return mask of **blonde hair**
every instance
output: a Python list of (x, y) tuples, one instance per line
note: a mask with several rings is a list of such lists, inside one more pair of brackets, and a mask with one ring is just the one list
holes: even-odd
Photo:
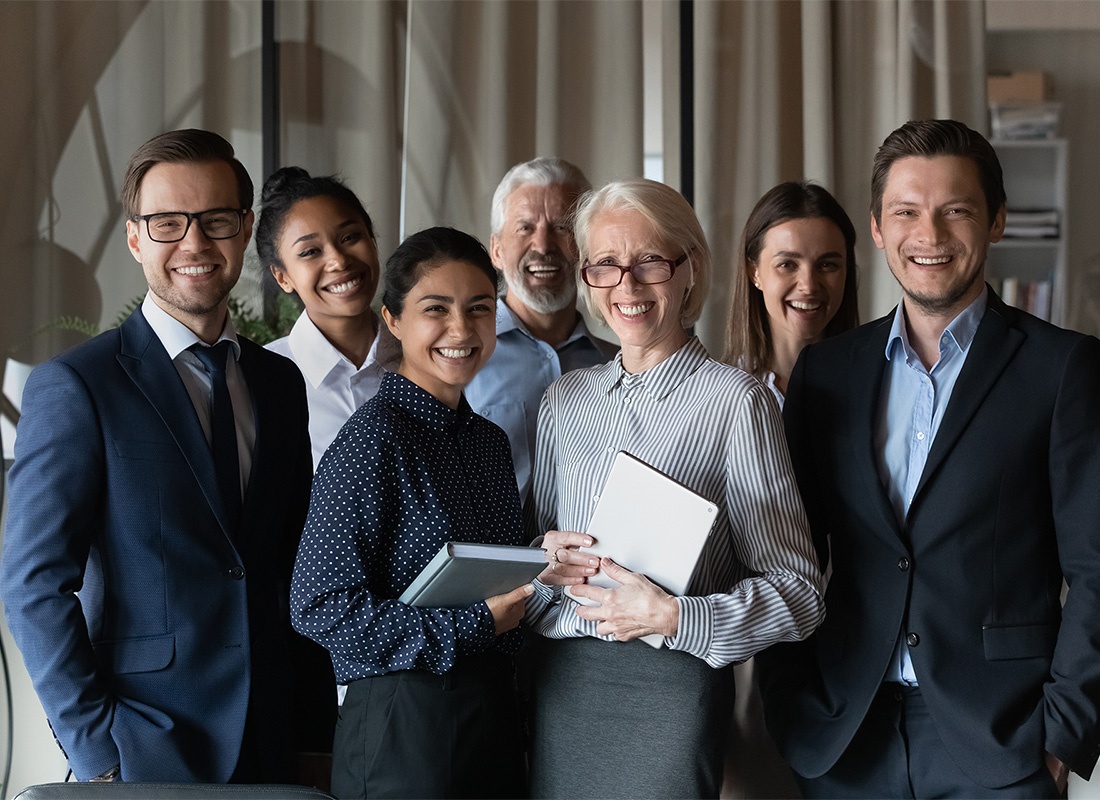
[[(691, 206), (681, 194), (667, 185), (646, 179), (632, 179), (612, 182), (597, 190), (589, 192), (581, 198), (575, 216), (574, 229), (581, 266), (588, 258), (589, 236), (593, 220), (601, 213), (626, 209), (636, 211), (651, 223), (660, 238), (672, 244), (687, 255), (687, 263), (693, 279), (683, 302), (680, 315), (681, 324), (686, 328), (698, 321), (708, 292), (711, 278), (711, 255), (703, 230)], [(601, 322), (606, 322), (591, 298), (590, 289), (581, 279), (578, 268), (578, 289), (590, 313)]]

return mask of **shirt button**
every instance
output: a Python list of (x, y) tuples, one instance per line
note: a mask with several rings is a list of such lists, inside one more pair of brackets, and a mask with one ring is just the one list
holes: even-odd
[(923, 441), (925, 437), (925, 433), (923, 432), (918, 432), (916, 436), (917, 440), (919, 441)]
[(908, 646), (912, 647), (916, 647), (920, 642), (920, 638), (918, 634), (914, 633), (909, 633), (906, 638), (906, 642)]
[(610, 446), (606, 448), (606, 452), (608, 455), (612, 455), (616, 453), (617, 452), (615, 448), (612, 446)]
[(624, 397), (622, 402), (625, 405), (630, 403), (630, 398), (628, 397)]
[(595, 496), (594, 494), (592, 499), (593, 503), (598, 503), (600, 498), (600, 497), (597, 493)]
[(906, 557), (901, 557), (897, 563), (898, 569), (904, 572), (909, 570), (910, 564), (910, 560)]
[(241, 566), (237, 565), (231, 568), (228, 572), (229, 576), (235, 580), (242, 580), (246, 574), (244, 570)]

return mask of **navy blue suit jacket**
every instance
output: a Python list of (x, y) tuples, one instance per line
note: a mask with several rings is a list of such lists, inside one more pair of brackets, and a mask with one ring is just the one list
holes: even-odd
[[(1042, 753), (1048, 750), (1088, 778), (1100, 752), (1100, 341), (1060, 329), (1005, 305), (990, 290), (988, 306), (955, 387), (903, 525), (897, 519), (877, 469), (874, 435), (892, 315), (804, 350), (793, 373), (784, 412), (792, 458), (819, 553), (831, 551), (833, 571), (826, 593), (827, 618), (807, 642), (773, 647), (758, 657), (768, 727), (785, 757), (801, 775), (817, 778), (831, 768), (849, 745), (883, 680), (901, 630), (910, 636), (909, 651), (936, 729), (961, 769), (980, 785), (1001, 788), (1043, 768)], [(1064, 578), (1069, 587), (1063, 609), (1059, 596)]]
[(291, 631), (288, 613), (289, 579), (308, 504), (311, 470), (304, 385), (296, 366), (242, 338), (239, 364), (253, 400), (257, 433), (239, 531), (227, 528), (208, 444), (178, 372), (139, 308), (120, 327), (35, 368), (26, 386), (10, 483), (9, 506), (0, 578), (8, 621), (49, 721), (78, 779), (91, 778), (121, 762), (122, 780), (225, 782), (236, 767), (250, 700), (261, 757), (259, 780), (286, 780), (304, 718), (294, 719), (296, 698), (315, 705), (314, 747), (325, 747), (335, 695), (330, 666)]

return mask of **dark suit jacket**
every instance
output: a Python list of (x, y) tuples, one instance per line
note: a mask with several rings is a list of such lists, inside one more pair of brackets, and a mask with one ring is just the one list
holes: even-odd
[(227, 529), (208, 445), (179, 374), (139, 308), (122, 326), (36, 368), (26, 386), (10, 483), (9, 506), (0, 579), (9, 624), (53, 729), (78, 779), (88, 779), (121, 762), (123, 780), (225, 782), (237, 764), (250, 697), (263, 758), (260, 779), (288, 780), (293, 742), (303, 723), (292, 719), (296, 696), (314, 704), (314, 747), (331, 745), (332, 668), (308, 649), (289, 627), (289, 579), (309, 498), (311, 465), (304, 386), (296, 366), (242, 338), (240, 364), (253, 400), (257, 434), (239, 532)]
[[(1087, 778), (1100, 750), (1100, 341), (1057, 328), (1004, 305), (990, 290), (988, 306), (950, 400), (903, 527), (899, 523), (878, 474), (873, 439), (892, 315), (804, 350), (792, 376), (785, 408), (788, 440), (819, 553), (827, 552), (826, 537), (831, 538), (833, 572), (826, 596), (827, 617), (812, 639), (798, 645), (778, 646), (759, 656), (768, 726), (791, 765), (804, 776), (816, 777), (828, 771), (847, 747), (884, 678), (900, 630), (920, 638), (909, 648), (925, 699), (942, 740), (969, 777), (988, 787), (1005, 786), (1039, 770), (1046, 749)], [(1058, 600), (1064, 577), (1069, 586), (1064, 609)]]

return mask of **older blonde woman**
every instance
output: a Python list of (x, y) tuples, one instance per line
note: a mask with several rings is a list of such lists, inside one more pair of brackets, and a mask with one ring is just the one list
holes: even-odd
[[(535, 797), (717, 796), (722, 776), (721, 761), (734, 698), (731, 665), (776, 642), (803, 639), (819, 624), (824, 612), (820, 577), (775, 405), (764, 386), (741, 370), (715, 361), (687, 328), (697, 320), (710, 279), (710, 257), (704, 234), (689, 204), (672, 188), (645, 179), (612, 183), (584, 198), (575, 219), (584, 295), (590, 310), (618, 335), (623, 348), (610, 364), (570, 373), (550, 386), (539, 410), (534, 489), (538, 528), (550, 563), (528, 604), (528, 619), (538, 634), (532, 702), (531, 790)], [(641, 575), (578, 551), (614, 454), (626, 449), (719, 505), (719, 518), (686, 597), (673, 597)], [(598, 566), (623, 585), (613, 590), (579, 584)], [(560, 584), (574, 584), (574, 592), (600, 604), (584, 607), (562, 593)], [(659, 633), (665, 646), (657, 650), (635, 639)]]

